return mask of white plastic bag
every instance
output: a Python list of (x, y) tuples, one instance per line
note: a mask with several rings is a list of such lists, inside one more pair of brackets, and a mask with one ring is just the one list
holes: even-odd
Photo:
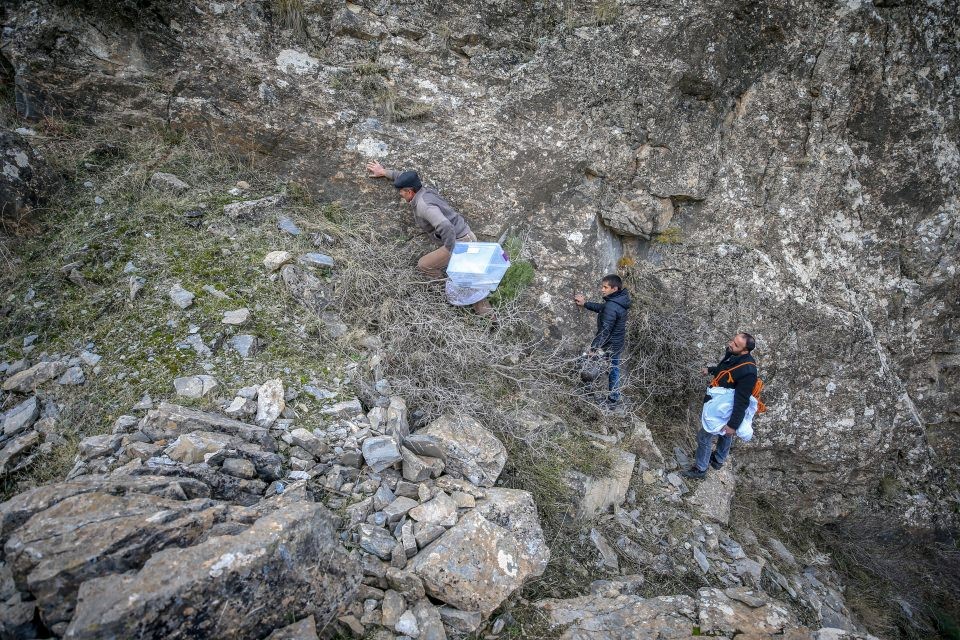
[[(735, 389), (720, 387), (711, 387), (706, 392), (712, 398), (703, 405), (701, 420), (702, 428), (709, 433), (719, 435), (732, 415), (735, 393)], [(745, 411), (744, 417), (735, 434), (744, 441), (749, 441), (753, 436), (752, 421), (757, 409), (758, 403), (756, 398), (751, 395), (749, 404)]]

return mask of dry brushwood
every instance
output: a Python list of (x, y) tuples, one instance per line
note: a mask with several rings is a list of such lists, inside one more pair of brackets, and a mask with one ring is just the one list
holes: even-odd
[[(541, 407), (573, 425), (596, 419), (596, 411), (606, 398), (606, 371), (592, 388), (579, 383), (579, 354), (593, 336), (570, 336), (559, 340), (548, 337), (542, 326), (546, 310), (538, 306), (532, 296), (521, 296), (498, 307), (495, 321), (474, 316), (468, 308), (455, 308), (446, 303), (441, 282), (430, 282), (413, 268), (417, 257), (426, 248), (415, 242), (400, 243), (376, 237), (370, 230), (343, 233), (338, 253), (339, 311), (345, 320), (381, 337), (384, 365), (394, 389), (431, 417), (447, 412), (482, 415), (489, 428), (536, 446), (550, 446), (549, 439), (521, 429), (514, 418), (518, 408)], [(695, 384), (697, 392), (702, 391), (695, 376), (697, 357), (692, 325), (683, 313), (636, 313), (630, 328), (631, 342), (621, 364), (628, 417), (635, 417), (652, 402), (688, 402)]]

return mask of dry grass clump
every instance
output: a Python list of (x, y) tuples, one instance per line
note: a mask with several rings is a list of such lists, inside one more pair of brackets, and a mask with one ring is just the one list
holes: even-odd
[(304, 15), (304, 0), (272, 0), (273, 9), (281, 26), (291, 31), (295, 37), (303, 37), (306, 33), (306, 21)]
[(895, 519), (874, 513), (858, 513), (819, 529), (822, 544), (831, 550), (836, 565), (850, 582), (846, 595), (848, 604), (873, 633), (886, 637), (914, 640), (939, 638), (950, 640), (960, 639), (960, 534), (954, 530), (910, 530), (899, 524)]

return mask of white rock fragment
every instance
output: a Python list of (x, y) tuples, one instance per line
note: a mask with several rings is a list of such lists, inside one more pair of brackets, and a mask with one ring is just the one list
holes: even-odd
[(207, 375), (195, 375), (176, 378), (174, 381), (175, 390), (177, 395), (189, 398), (199, 398), (208, 394), (220, 384), (214, 377)]
[(277, 68), (282, 72), (289, 74), (303, 75), (317, 70), (319, 66), (319, 60), (306, 53), (291, 49), (284, 49), (277, 55), (276, 60)]
[(274, 379), (266, 382), (259, 387), (257, 397), (257, 407), (256, 422), (259, 426), (268, 427), (273, 424), (285, 408), (284, 393), (283, 385), (281, 379)]
[(195, 295), (182, 287), (180, 283), (177, 283), (169, 290), (168, 295), (172, 302), (181, 309), (185, 309), (191, 306), (195, 297)]
[(269, 272), (273, 272), (293, 260), (293, 257), (291, 253), (287, 251), (271, 251), (264, 257), (263, 264)]
[(222, 323), (230, 325), (241, 325), (248, 321), (250, 317), (250, 311), (246, 308), (240, 308), (240, 309), (224, 312)]
[(150, 179), (150, 186), (158, 190), (174, 192), (179, 193), (184, 192), (190, 189), (190, 185), (183, 181), (177, 176), (173, 174), (161, 172), (155, 172)]

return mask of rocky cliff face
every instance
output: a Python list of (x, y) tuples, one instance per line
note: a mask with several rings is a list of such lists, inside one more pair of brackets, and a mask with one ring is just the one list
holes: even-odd
[(547, 326), (558, 335), (589, 332), (568, 301), (574, 290), (590, 290), (601, 275), (625, 264), (635, 285), (694, 311), (711, 329), (701, 348), (708, 359), (724, 334), (745, 328), (755, 333), (771, 411), (739, 458), (748, 480), (816, 518), (842, 517), (886, 481), (908, 522), (926, 524), (955, 516), (960, 416), (957, 264), (960, 253), (957, 2), (746, 2), (699, 0), (671, 3), (561, 3), (490, 1), (462, 6), (430, 2), (386, 3), (177, 2), (160, 5), (37, 2), (5, 3), (4, 52), (22, 115), (107, 113), (129, 127), (154, 121), (230, 143), (237, 150), (267, 159), (323, 196), (383, 218), (385, 233), (398, 232), (404, 215), (389, 189), (362, 176), (365, 160), (417, 169), (456, 204), (485, 239), (523, 233), (537, 270), (535, 296)]

